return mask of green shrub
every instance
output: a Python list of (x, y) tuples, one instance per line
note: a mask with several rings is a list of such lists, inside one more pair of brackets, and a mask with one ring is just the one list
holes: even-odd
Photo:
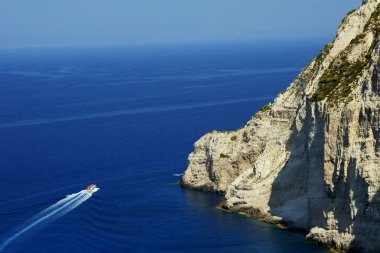
[(220, 158), (229, 158), (229, 156), (225, 154), (221, 153), (220, 156)]
[(326, 56), (327, 55), (328, 55), (332, 47), (332, 44), (330, 43), (326, 45), (325, 46), (320, 52), (315, 59), (315, 63), (318, 67), (320, 65)]
[(268, 104), (264, 106), (260, 109), (260, 112), (265, 112), (271, 109), (271, 104)]

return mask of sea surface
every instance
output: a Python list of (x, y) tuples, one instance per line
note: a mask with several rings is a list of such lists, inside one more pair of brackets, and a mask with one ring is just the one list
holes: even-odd
[[(59, 252), (195, 252), (199, 253), (278, 252), (328, 252), (325, 247), (306, 242), (302, 235), (282, 230), (272, 225), (262, 223), (238, 214), (225, 213), (214, 207), (224, 199), (218, 195), (182, 189), (177, 183), (187, 164), (187, 156), (192, 150), (194, 142), (207, 132), (214, 130), (234, 130), (244, 125), (261, 107), (269, 102), (293, 80), (303, 67), (317, 54), (324, 42), (290, 42), (141, 46), (100, 48), (0, 49), (0, 252), (10, 253)], [(93, 194), (82, 190), (92, 182), (101, 189)]]

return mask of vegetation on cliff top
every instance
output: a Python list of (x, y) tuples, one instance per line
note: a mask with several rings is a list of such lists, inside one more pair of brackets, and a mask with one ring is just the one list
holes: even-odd
[(311, 96), (310, 101), (313, 102), (318, 102), (324, 100), (328, 96), (331, 101), (336, 101), (341, 98), (345, 98), (351, 93), (352, 89), (351, 85), (356, 79), (368, 63), (365, 61), (358, 61), (354, 63), (349, 63), (346, 57), (332, 64), (323, 74), (319, 81), (319, 85), (317, 91)]
[(254, 116), (255, 119), (261, 119), (262, 117), (262, 113), (264, 113), (270, 110), (272, 106), (272, 104), (270, 103), (268, 104), (263, 106)]
[[(364, 27), (364, 31), (353, 39), (350, 44), (340, 55), (336, 60), (331, 63), (328, 69), (324, 72), (319, 81), (319, 85), (317, 90), (310, 98), (310, 102), (318, 102), (327, 98), (329, 101), (336, 102), (347, 98), (351, 93), (353, 89), (353, 85), (352, 85), (367, 65), (371, 58), (370, 54), (380, 34), (380, 4), (371, 16), (369, 20)], [(361, 43), (363, 43), (366, 36), (371, 31), (375, 38), (374, 43), (365, 54), (363, 58), (353, 62), (349, 62), (347, 58), (353, 47)], [(315, 62), (318, 66), (323, 61), (325, 54), (326, 56), (331, 48), (325, 47), (317, 57), (316, 56)]]

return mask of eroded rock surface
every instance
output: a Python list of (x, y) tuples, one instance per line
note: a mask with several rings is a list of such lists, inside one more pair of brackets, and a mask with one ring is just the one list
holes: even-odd
[(234, 211), (243, 211), (261, 219), (273, 222), (285, 222), (288, 226), (309, 231), (307, 238), (331, 245), (343, 251), (355, 249), (367, 252), (377, 252), (380, 248), (380, 78), (380, 0), (366, 0), (360, 8), (348, 14), (339, 27), (335, 40), (326, 46), (321, 52), (302, 72), (285, 91), (278, 96), (272, 103), (264, 107), (242, 128), (236, 131), (208, 133), (195, 143), (194, 151), (189, 156), (189, 164), (181, 182), (186, 187), (224, 193), (226, 198), (224, 207)]

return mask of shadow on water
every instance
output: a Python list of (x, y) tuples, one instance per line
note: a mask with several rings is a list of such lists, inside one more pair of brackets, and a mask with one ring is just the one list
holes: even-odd
[[(327, 248), (319, 245), (308, 243), (301, 234), (295, 233), (280, 229), (274, 225), (258, 221), (240, 214), (234, 213), (230, 213), (217, 209), (215, 206), (224, 200), (222, 196), (211, 193), (196, 191), (180, 188), (190, 208), (189, 209), (195, 222), (200, 222), (203, 220), (211, 221), (215, 226), (211, 231), (207, 231), (207, 237), (202, 239), (202, 241), (209, 241), (209, 246), (214, 248), (217, 252), (290, 252), (295, 252), (295, 248), (299, 252), (328, 252)], [(202, 253), (202, 246), (196, 250)], [(243, 238), (241, 234), (245, 235)]]

